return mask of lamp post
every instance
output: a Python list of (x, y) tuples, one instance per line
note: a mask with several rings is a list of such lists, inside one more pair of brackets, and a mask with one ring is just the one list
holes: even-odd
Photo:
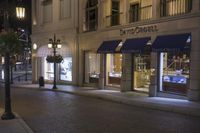
[[(5, 77), (5, 111), (1, 117), (1, 119), (5, 120), (14, 119), (15, 117), (15, 116), (12, 112), (11, 106), (10, 89), (10, 53), (9, 48), (6, 48), (5, 51), (5, 55), (4, 53), (5, 59), (5, 72), (4, 70), (5, 74), (4, 73)], [(9, 32), (10, 29), (9, 24), (9, 13), (8, 4), (8, 0), (4, 1), (6, 2), (5, 9), (3, 10), (4, 16), (4, 20), (3, 18), (4, 24), (4, 28), (5, 32)], [(25, 13), (25, 10), (24, 11)]]
[(57, 53), (56, 48), (60, 48), (63, 46), (60, 44), (60, 40), (58, 39), (56, 39), (56, 35), (54, 33), (54, 38), (53, 39), (49, 39), (48, 49), (49, 48), (53, 48), (53, 53), (54, 63), (53, 61), (54, 65), (54, 75), (53, 88), (51, 89), (57, 89), (56, 84), (56, 76), (57, 78), (56, 73), (56, 59), (55, 61), (56, 55), (56, 51)]

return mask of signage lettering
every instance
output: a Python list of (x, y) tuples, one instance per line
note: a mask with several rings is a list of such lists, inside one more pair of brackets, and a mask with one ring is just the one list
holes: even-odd
[(131, 34), (135, 34), (146, 33), (157, 32), (158, 30), (157, 25), (153, 25), (151, 26), (140, 26), (131, 28), (121, 29), (120, 30), (120, 34), (121, 36)]

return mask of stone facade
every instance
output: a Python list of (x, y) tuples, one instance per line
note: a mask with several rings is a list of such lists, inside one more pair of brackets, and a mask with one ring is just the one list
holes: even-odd
[[(85, 51), (97, 52), (97, 50), (103, 41), (120, 39), (124, 41), (127, 39), (132, 38), (151, 37), (151, 42), (153, 42), (158, 35), (166, 35), (186, 33), (191, 33), (192, 37), (192, 48), (190, 54), (190, 75), (188, 96), (189, 100), (200, 100), (200, 86), (199, 82), (200, 66), (199, 59), (200, 43), (200, 25), (199, 27), (200, 19), (200, 2), (197, 0), (193, 0), (191, 12), (179, 15), (160, 17), (160, 0), (143, 0), (141, 5), (143, 7), (151, 5), (149, 10), (151, 10), (153, 14), (149, 14), (150, 18), (138, 21), (131, 23), (129, 21), (129, 16), (130, 4), (139, 2), (136, 0), (120, 0), (119, 12), (120, 14), (119, 20), (119, 25), (114, 26), (110, 26), (110, 19), (108, 19), (111, 14), (111, 0), (98, 0), (98, 21), (97, 29), (93, 31), (86, 31), (84, 30), (87, 0), (71, 0), (71, 17), (64, 20), (59, 20), (58, 14), (59, 10), (59, 0), (53, 0), (53, 19), (52, 23), (43, 24), (39, 9), (36, 16), (33, 15), (33, 33), (32, 37), (33, 43), (40, 45), (48, 43), (48, 38), (52, 36), (53, 33), (55, 33), (70, 46), (73, 54), (73, 79), (71, 83), (81, 86), (91, 86), (91, 84), (86, 84), (84, 80), (85, 69)], [(134, 56), (131, 54), (123, 54), (122, 59), (122, 71), (121, 84), (120, 88), (122, 92), (127, 91), (132, 91), (133, 89), (133, 61)], [(158, 64), (158, 53), (151, 53), (151, 68), (153, 70), (151, 77), (151, 82), (149, 92), (149, 96), (159, 96), (157, 79), (159, 71)], [(103, 90), (106, 86), (106, 54), (100, 54), (100, 72), (98, 84), (92, 85)], [(33, 81), (36, 82), (40, 72), (41, 67), (37, 67), (39, 58), (37, 59), (35, 52), (33, 50), (33, 74)], [(127, 30), (139, 27), (139, 28), (151, 27), (156, 28), (146, 32), (130, 33), (122, 34), (121, 30)], [(38, 4), (37, 9), (40, 4)]]

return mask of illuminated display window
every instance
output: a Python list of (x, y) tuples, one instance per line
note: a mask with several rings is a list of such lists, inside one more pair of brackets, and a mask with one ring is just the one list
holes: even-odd
[(96, 53), (90, 52), (85, 52), (85, 83), (98, 83), (99, 79), (100, 69), (100, 55)]
[(136, 54), (134, 57), (134, 69), (133, 76), (134, 76), (133, 78), (134, 82), (133, 80), (134, 85), (132, 86), (134, 86), (134, 90), (143, 91), (143, 92), (147, 92), (149, 91), (150, 79), (150, 73), (151, 75), (150, 66), (150, 53), (149, 55), (141, 54)]
[(60, 80), (67, 81), (72, 81), (72, 57), (64, 57), (62, 62), (60, 64)]
[(176, 93), (186, 94), (187, 89), (187, 85), (189, 77), (189, 73), (190, 59), (189, 52), (181, 52), (177, 53), (161, 53), (161, 74), (160, 78), (161, 82), (161, 87), (160, 85), (161, 91), (173, 92)]
[(122, 67), (121, 69), (122, 63), (122, 54), (107, 54), (106, 61), (106, 84), (110, 86), (115, 86), (120, 87), (121, 81)]

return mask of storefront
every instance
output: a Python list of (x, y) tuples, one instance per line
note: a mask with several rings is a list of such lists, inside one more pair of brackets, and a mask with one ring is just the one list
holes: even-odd
[(100, 46), (97, 51), (97, 53), (104, 54), (105, 58), (105, 64), (104, 68), (105, 70), (103, 74), (104, 76), (105, 74), (105, 81), (104, 86), (111, 87), (120, 88), (121, 84), (122, 66), (122, 54), (120, 53), (120, 49), (122, 46), (122, 40), (112, 40), (108, 41), (104, 41)]
[(183, 33), (181, 34), (165, 35), (159, 36), (157, 37), (152, 46), (153, 50), (153, 52), (157, 52), (159, 56), (158, 70), (158, 91), (181, 95), (186, 95), (189, 87), (190, 73), (190, 58), (191, 40), (192, 38), (190, 33)]
[[(46, 82), (53, 82), (54, 78), (54, 64), (52, 63), (47, 62), (46, 58), (47, 58), (48, 55), (52, 55), (53, 53), (52, 49), (48, 48), (48, 45), (44, 45), (40, 47), (39, 47), (36, 54), (36, 64), (37, 68), (35, 68), (39, 71), (37, 71), (37, 75), (42, 76), (43, 76)], [(57, 49), (57, 54), (61, 55), (63, 57), (63, 61), (61, 63), (57, 64), (56, 65), (57, 69), (56, 73), (57, 77), (56, 76), (57, 81), (62, 82), (72, 82), (72, 56), (71, 52), (69, 48), (66, 44), (62, 44), (62, 48), (61, 49)]]
[[(128, 25), (117, 28), (114, 27), (106, 30), (103, 29), (100, 31), (92, 33), (84, 33), (80, 35), (80, 49), (84, 51), (93, 51), (95, 56), (94, 61), (96, 65), (94, 65), (96, 70), (92, 69), (89, 71), (86, 67), (88, 63), (81, 60), (80, 61), (80, 74), (82, 67), (84, 72), (95, 73), (93, 77), (98, 77), (98, 80), (95, 80), (97, 88), (102, 89), (110, 88), (109, 85), (113, 88), (117, 88), (123, 92), (131, 91), (144, 92), (152, 96), (157, 96), (175, 98), (183, 98), (185, 99), (193, 97), (198, 97), (199, 75), (199, 68), (195, 65), (199, 65), (199, 40), (199, 28), (197, 28), (198, 18), (189, 18), (186, 20), (176, 20), (164, 21), (157, 23), (152, 22), (148, 25)], [(187, 24), (191, 21), (194, 21), (195, 25)], [(80, 52), (80, 60), (82, 58)], [(82, 66), (81, 64), (85, 64), (85, 66)], [(81, 80), (79, 80), (81, 85)], [(110, 40), (112, 41), (105, 41)]]
[(84, 66), (85, 69), (84, 74), (84, 82), (87, 84), (92, 84), (96, 86), (97, 86), (98, 82), (99, 82), (100, 66), (100, 55), (92, 51), (85, 51), (84, 54), (85, 65)]
[(142, 38), (135, 38), (127, 39), (124, 43), (121, 49), (121, 52), (124, 54), (131, 54), (132, 58), (131, 63), (132, 61), (132, 66), (131, 70), (132, 76), (132, 86), (133, 90), (143, 92), (149, 92), (150, 78), (150, 72), (151, 74), (150, 68), (150, 64), (151, 60), (150, 56), (151, 50), (151, 37), (144, 37)]

